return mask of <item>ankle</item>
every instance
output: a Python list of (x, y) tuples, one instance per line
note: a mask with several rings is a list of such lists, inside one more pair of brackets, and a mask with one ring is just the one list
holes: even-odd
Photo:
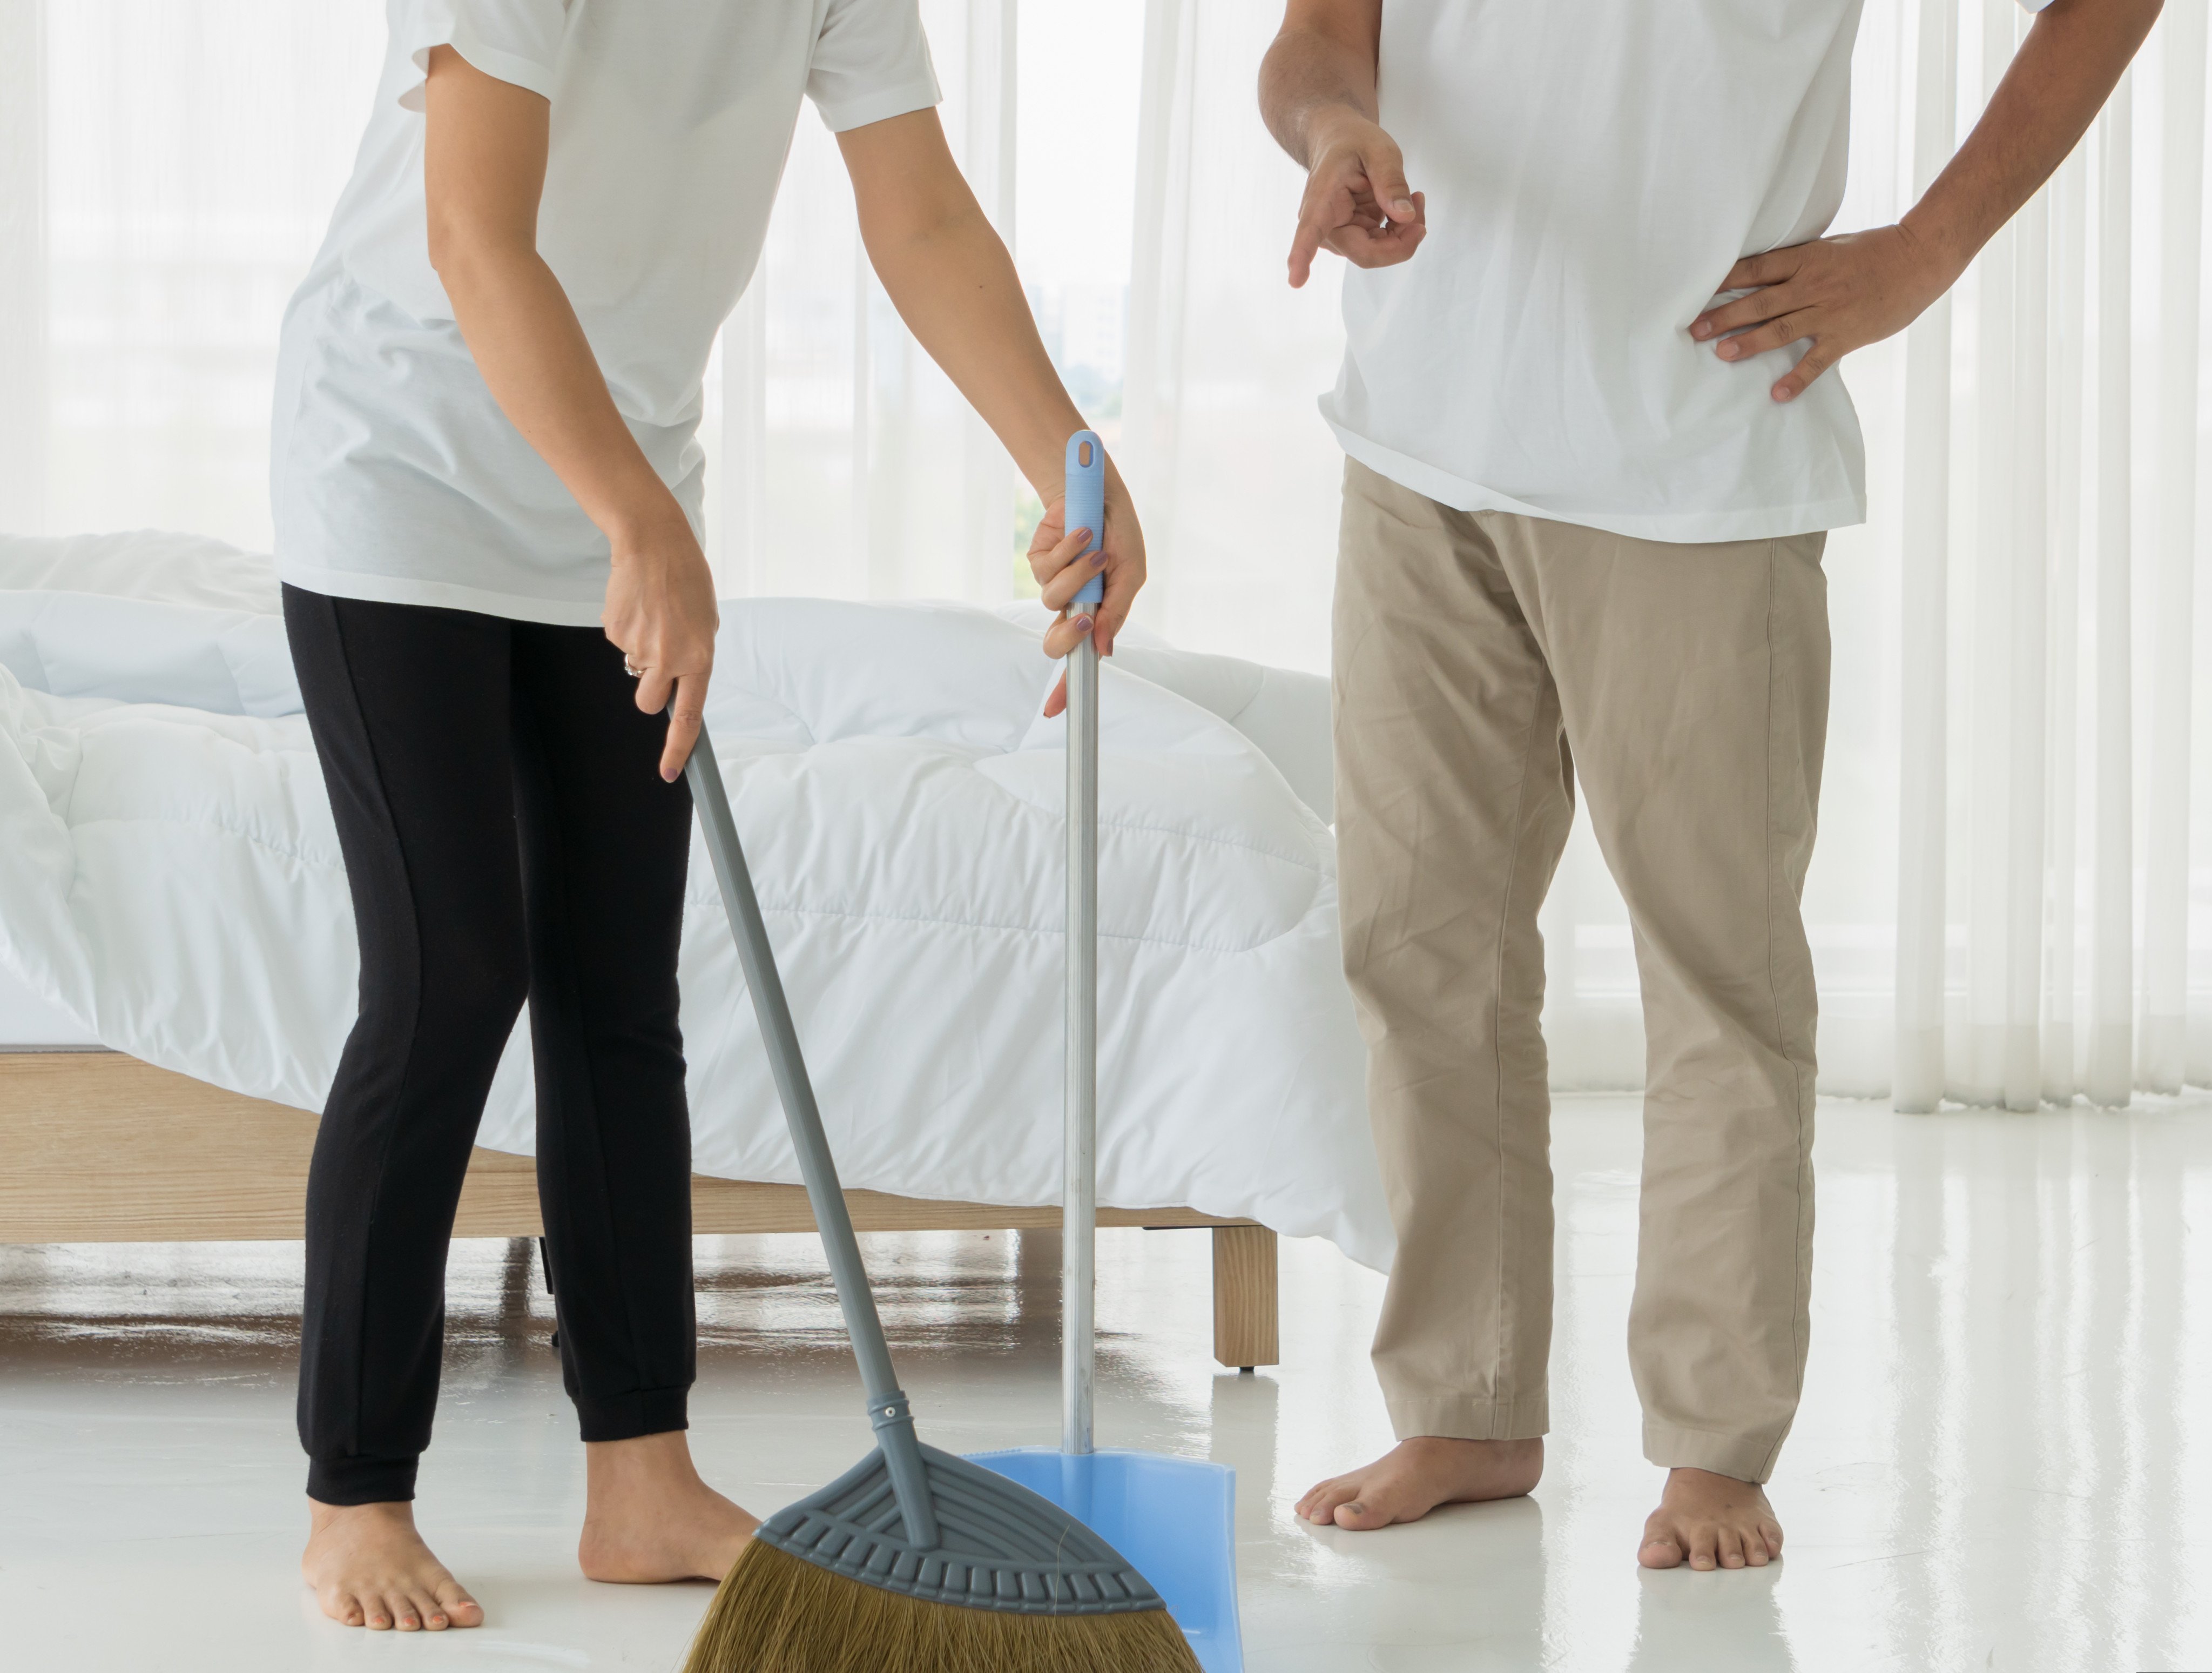
[(1400, 1445), (1417, 1450), (1437, 1449), (1468, 1455), (1476, 1454), (1499, 1459), (1540, 1457), (1544, 1445), (1541, 1438), (1495, 1439), (1434, 1436), (1407, 1437)]
[(356, 1505), (332, 1505), (308, 1497), (312, 1531), (318, 1534), (326, 1529), (347, 1524), (357, 1525), (388, 1524), (413, 1528), (412, 1501), (375, 1501)]
[(669, 1494), (705, 1488), (689, 1450), (685, 1432), (672, 1431), (617, 1441), (586, 1443), (587, 1480), (587, 1512), (645, 1497), (663, 1502)]

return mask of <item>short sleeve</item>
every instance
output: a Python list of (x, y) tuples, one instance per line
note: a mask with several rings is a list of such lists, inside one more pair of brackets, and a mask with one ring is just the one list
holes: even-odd
[(941, 98), (921, 20), (918, 0), (829, 0), (812, 52), (806, 91), (830, 130), (842, 132), (940, 103)]
[(451, 46), (465, 61), (485, 74), (551, 99), (559, 52), (567, 21), (565, 0), (391, 0), (392, 29), (414, 70), (399, 94), (399, 104), (410, 110), (422, 111), (430, 52), (438, 46)]

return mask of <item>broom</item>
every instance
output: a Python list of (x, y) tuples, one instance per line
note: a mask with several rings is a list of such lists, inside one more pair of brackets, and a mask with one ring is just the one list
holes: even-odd
[(703, 727), (685, 768), (864, 1386), (878, 1447), (844, 1475), (768, 1518), (720, 1585), (686, 1660), (686, 1673), (1199, 1673), (1198, 1661), (1153, 1587), (1107, 1542), (1050, 1501), (989, 1470), (921, 1443), (896, 1376), (720, 774)]

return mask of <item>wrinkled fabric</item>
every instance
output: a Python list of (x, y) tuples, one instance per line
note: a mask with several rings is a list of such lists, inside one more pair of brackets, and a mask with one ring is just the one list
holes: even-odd
[[(914, 1195), (1017, 1205), (1059, 1196), (1065, 755), (1062, 723), (1038, 716), (1054, 673), (1030, 628), (967, 606), (727, 600), (708, 716), (846, 1183)], [(1100, 1199), (1116, 1207), (1187, 1206), (1334, 1240), (1358, 1261), (1386, 1267), (1393, 1243), (1366, 1125), (1363, 1049), (1339, 965), (1334, 842), (1266, 753), (1208, 703), (1286, 728), (1307, 699), (1297, 678), (1152, 648), (1146, 678), (1109, 663), (1102, 702)], [(191, 708), (139, 686), (117, 702), (101, 680), (140, 678), (136, 649), (101, 672), (97, 606), (0, 590), (0, 622), (37, 617), (43, 660), (74, 659), (77, 695), (40, 691), (9, 660), (0, 675), (0, 964), (115, 1048), (238, 1092), (319, 1110), (353, 1013), (357, 963), (341, 857), (304, 718)], [(798, 1181), (710, 867), (694, 851), (680, 970), (696, 1168), (726, 1178)], [(246, 557), (211, 544), (90, 572), (142, 629), (149, 605), (171, 612), (173, 666), (191, 666), (249, 599), (191, 578), (194, 549), (214, 572)], [(479, 1142), (532, 1153), (530, 1052), (520, 1029), (495, 1076)], [(39, 542), (0, 544), (0, 589), (22, 576), (89, 582)], [(1188, 676), (1194, 698), (1160, 683)]]

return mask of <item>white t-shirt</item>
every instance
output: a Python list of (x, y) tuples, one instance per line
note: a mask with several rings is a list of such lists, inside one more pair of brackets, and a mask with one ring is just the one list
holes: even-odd
[(537, 243), (575, 309), (617, 408), (649, 460), (699, 529), (704, 459), (695, 436), (710, 343), (754, 271), (803, 94), (836, 131), (933, 106), (940, 99), (915, 0), (388, 0), (391, 37), (373, 116), (323, 246), (283, 322), (273, 423), (272, 490), (279, 574), (294, 586), (337, 596), (449, 606), (553, 624), (597, 624), (608, 571), (608, 544), (559, 479), (502, 413), (480, 375), (428, 256), (422, 166), (424, 82), (430, 49), (447, 44), (477, 69), (550, 99), (551, 137)]
[(1409, 184), (1425, 193), (1426, 240), (1405, 265), (1346, 273), (1343, 306), (1349, 341), (1339, 382), (1322, 407), (1349, 454), (1402, 485), (1459, 509), (1501, 509), (1665, 541), (1711, 541), (1797, 534), (1863, 519), (1863, 449), (1854, 408), (1833, 369), (1788, 405), (1767, 392), (1805, 350), (1802, 344), (1730, 364), (1687, 333), (1739, 257), (1818, 237), (1838, 210), (1845, 184), (1850, 59), (1861, 0), (1385, 0), (1379, 52), (1379, 119), (1404, 150)]

